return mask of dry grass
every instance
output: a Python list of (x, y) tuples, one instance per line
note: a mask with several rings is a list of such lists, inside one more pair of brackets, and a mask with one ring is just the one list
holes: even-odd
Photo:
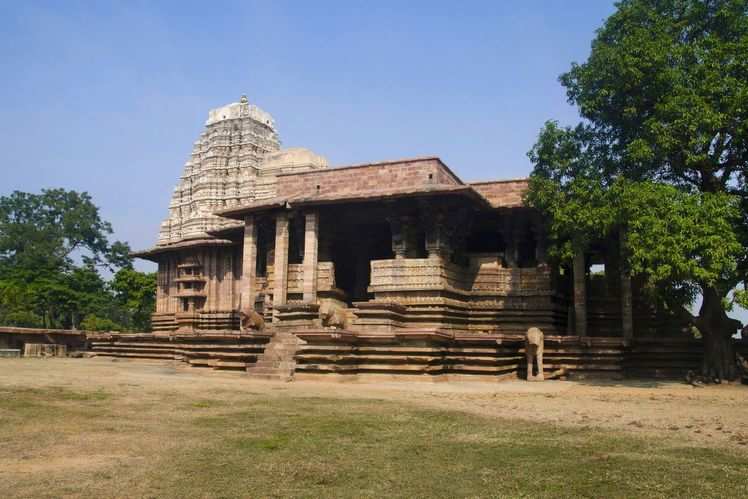
[[(93, 383), (75, 375), (73, 364), (38, 363), (30, 369), (65, 368), (31, 387), (0, 381), (0, 496), (5, 497), (531, 497), (748, 497), (747, 454), (736, 449), (709, 448), (603, 428), (562, 426), (477, 415), (398, 400), (328, 396), (315, 389), (306, 395), (300, 382), (289, 391), (288, 385), (251, 383), (239, 390), (240, 377), (216, 377), (198, 386), (173, 375), (100, 379)], [(356, 385), (341, 387), (355, 393)], [(137, 372), (138, 363), (128, 363)]]

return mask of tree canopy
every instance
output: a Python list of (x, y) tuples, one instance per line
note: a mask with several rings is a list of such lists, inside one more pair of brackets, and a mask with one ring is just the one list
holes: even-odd
[(549, 215), (554, 254), (563, 261), (575, 251), (583, 251), (592, 242), (613, 233), (621, 233), (626, 266), (643, 280), (651, 298), (689, 305), (700, 294), (704, 302), (693, 322), (705, 338), (704, 374), (729, 378), (735, 374), (731, 337), (740, 325), (725, 314), (733, 288), (748, 278), (746, 263), (748, 184), (748, 0), (623, 0), (597, 33), (588, 59), (559, 77), (570, 103), (576, 106), (583, 120), (574, 126), (563, 127), (553, 121), (547, 121), (529, 155), (534, 165), (527, 202)]
[[(155, 296), (155, 275), (133, 271), (128, 245), (119, 241), (110, 243), (108, 238), (112, 233), (112, 226), (100, 217), (99, 211), (88, 194), (51, 188), (38, 194), (19, 192), (0, 198), (0, 323), (10, 325), (56, 327), (91, 327), (95, 329), (148, 329)], [(115, 273), (111, 282), (107, 282), (101, 275), (102, 271)]]

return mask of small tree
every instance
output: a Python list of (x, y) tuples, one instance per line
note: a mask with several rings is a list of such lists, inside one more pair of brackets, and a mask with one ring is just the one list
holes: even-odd
[(149, 331), (151, 324), (151, 314), (155, 308), (156, 288), (156, 274), (139, 272), (129, 268), (123, 268), (116, 273), (111, 284), (117, 302), (125, 311), (129, 328), (141, 331)]

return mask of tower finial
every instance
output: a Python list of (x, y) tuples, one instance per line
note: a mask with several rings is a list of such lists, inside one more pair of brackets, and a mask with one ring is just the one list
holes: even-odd
[(246, 95), (244, 94), (242, 94), (240, 99), (240, 103), (242, 104), (246, 104), (248, 103), (248, 99)]

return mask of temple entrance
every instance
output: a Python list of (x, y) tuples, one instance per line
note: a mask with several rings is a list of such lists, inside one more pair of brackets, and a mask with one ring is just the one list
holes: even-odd
[(371, 260), (392, 258), (390, 229), (387, 223), (376, 224), (370, 223), (355, 226), (340, 232), (333, 243), (332, 260), (336, 270), (336, 286), (346, 293), (349, 304), (355, 301), (365, 301), (370, 299), (367, 289), (370, 281), (371, 268), (370, 264)]
[(370, 281), (372, 260), (393, 258), (391, 233), (389, 224), (383, 216), (380, 218), (364, 209), (360, 208), (328, 213), (321, 217), (323, 236), (322, 241), (329, 240), (329, 248), (320, 248), (321, 260), (327, 259), (332, 260), (335, 270), (336, 287), (345, 292), (345, 298), (349, 305), (356, 301), (368, 301), (371, 297), (367, 291)]

